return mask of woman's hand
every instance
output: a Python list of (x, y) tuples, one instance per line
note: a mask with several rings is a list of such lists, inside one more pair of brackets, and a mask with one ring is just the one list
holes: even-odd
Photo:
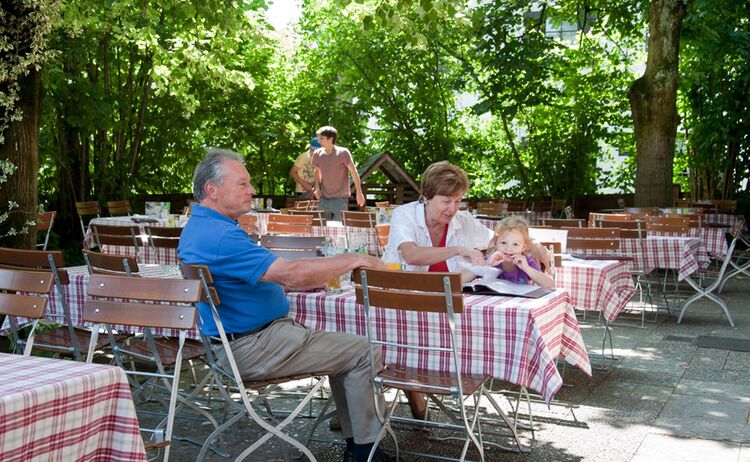
[(466, 247), (459, 247), (458, 255), (470, 260), (472, 264), (477, 265), (481, 265), (485, 264), (484, 257), (481, 251), (474, 249)]

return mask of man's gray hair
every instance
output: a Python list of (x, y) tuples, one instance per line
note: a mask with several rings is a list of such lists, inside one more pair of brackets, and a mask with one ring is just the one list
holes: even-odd
[(215, 148), (207, 148), (205, 156), (197, 166), (194, 173), (193, 182), (193, 193), (195, 200), (199, 202), (206, 197), (205, 184), (212, 183), (218, 186), (222, 185), (225, 173), (224, 161), (229, 160), (237, 161), (244, 164), (244, 159), (242, 155), (231, 150)]

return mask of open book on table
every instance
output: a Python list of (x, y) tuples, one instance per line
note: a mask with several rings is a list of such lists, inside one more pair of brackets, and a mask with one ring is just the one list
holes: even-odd
[(501, 279), (491, 278), (482, 278), (463, 284), (463, 290), (466, 293), (471, 293), (479, 295), (503, 295), (516, 296), (530, 298), (539, 298), (553, 292), (554, 290), (544, 288), (534, 285), (512, 283)]

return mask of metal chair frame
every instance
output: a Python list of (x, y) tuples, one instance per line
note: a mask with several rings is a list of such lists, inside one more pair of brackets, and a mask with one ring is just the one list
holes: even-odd
[[(400, 451), (391, 422), (405, 423), (430, 428), (463, 432), (463, 446), (459, 458), (453, 459), (441, 455), (440, 459), (464, 461), (470, 445), (477, 449), (481, 461), (485, 460), (485, 445), (503, 446), (483, 440), (482, 424), (488, 420), (479, 416), (479, 397), (486, 398), (510, 430), (512, 438), (519, 452), (524, 451), (516, 431), (516, 423), (511, 420), (500, 407), (487, 386), (492, 380), (490, 376), (463, 374), (455, 329), (455, 315), (463, 312), (463, 299), (460, 273), (435, 273), (377, 270), (370, 268), (361, 268), (354, 272), (355, 289), (357, 302), (364, 305), (370, 349), (371, 371), (374, 393), (385, 400), (385, 389), (391, 388), (396, 390), (396, 395), (386, 409), (378, 411), (383, 423), (370, 454), (370, 461), (387, 432), (393, 438), (397, 459)], [(434, 313), (445, 318), (449, 330), (448, 347), (428, 346), (384, 340), (378, 337), (373, 326), (374, 307)], [(385, 365), (384, 370), (378, 370), (374, 360), (374, 349), (383, 346), (396, 349), (449, 354), (452, 372), (448, 373), (428, 371), (395, 365)], [(429, 399), (450, 421), (422, 420), (394, 415), (404, 391), (426, 393)], [(474, 411), (469, 413), (465, 401), (471, 401)], [(414, 454), (419, 456), (436, 457), (428, 454)], [(379, 399), (374, 401), (379, 408)]]
[(47, 250), (49, 239), (56, 215), (56, 211), (39, 212), (36, 221), (36, 226), (37, 232), (44, 231), (45, 235), (44, 242), (35, 244), (37, 248), (41, 248), (43, 250)]
[[(181, 262), (180, 267), (185, 278), (195, 280), (201, 284), (204, 294), (202, 301), (210, 307), (212, 318), (216, 325), (223, 350), (226, 356), (226, 365), (221, 366), (216, 361), (211, 351), (209, 355), (209, 363), (216, 376), (222, 379), (220, 383), (228, 381), (238, 390), (242, 404), (241, 406), (229, 396), (228, 385), (219, 388), (226, 400), (234, 405), (236, 413), (213, 431), (206, 440), (196, 460), (201, 462), (213, 443), (222, 433), (246, 416), (267, 432), (255, 441), (237, 457), (236, 461), (242, 460), (259, 448), (272, 437), (276, 437), (300, 451), (310, 462), (315, 462), (316, 458), (304, 444), (284, 431), (285, 429), (321, 389), (326, 382), (330, 371), (319, 371), (292, 377), (271, 377), (262, 381), (246, 381), (242, 379), (218, 310), (220, 306), (219, 296), (212, 286), (213, 280), (208, 267), (199, 265), (188, 265)], [(272, 385), (283, 383), (311, 377), (315, 381), (295, 408), (281, 421), (276, 420), (267, 401)], [(258, 413), (253, 404), (260, 400), (265, 406), (272, 423)], [(252, 399), (248, 390), (256, 390), (260, 393)]]

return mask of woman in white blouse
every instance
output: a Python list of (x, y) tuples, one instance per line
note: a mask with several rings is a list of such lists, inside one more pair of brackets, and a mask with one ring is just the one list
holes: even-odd
[[(462, 169), (447, 162), (443, 161), (430, 165), (422, 176), (422, 197), (417, 201), (400, 206), (393, 211), (389, 240), (384, 253), (383, 260), (390, 263), (401, 263), (406, 270), (440, 272), (461, 272), (462, 268), (459, 262), (465, 260), (475, 265), (484, 264), (484, 256), (482, 252), (488, 245), (493, 236), (493, 231), (483, 225), (467, 211), (459, 211), (460, 204), (469, 186), (468, 177)], [(473, 274), (466, 272), (464, 279), (474, 278)]]

